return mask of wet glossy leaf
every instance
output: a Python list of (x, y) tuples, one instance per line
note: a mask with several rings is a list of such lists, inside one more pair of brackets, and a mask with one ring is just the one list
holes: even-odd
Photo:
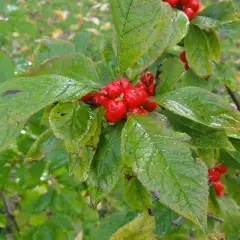
[(121, 240), (128, 239), (135, 240), (144, 239), (153, 240), (157, 239), (157, 237), (153, 232), (155, 229), (156, 225), (154, 217), (149, 215), (146, 211), (133, 220), (119, 229), (111, 236), (110, 240)]
[(234, 151), (235, 149), (232, 144), (229, 140), (224, 130), (220, 130), (211, 128), (206, 126), (192, 121), (185, 118), (166, 111), (164, 114), (167, 117), (171, 127), (176, 131), (185, 133), (192, 137), (192, 145), (197, 147), (200, 148), (211, 149), (222, 148), (226, 149), (230, 151)]
[(28, 74), (31, 76), (43, 75), (48, 74), (54, 74), (64, 76), (79, 82), (86, 85), (90, 88), (95, 88), (97, 89), (101, 87), (101, 80), (99, 76), (98, 70), (96, 66), (90, 58), (88, 58), (81, 54), (71, 54), (67, 55), (64, 55), (52, 58), (37, 67), (32, 69)]
[(204, 77), (201, 77), (197, 75), (196, 74), (193, 70), (190, 69), (184, 73), (182, 80), (182, 87), (189, 87), (187, 86), (199, 87), (203, 88), (209, 91), (212, 91), (214, 83), (211, 81), (206, 80)]
[[(180, 58), (171, 58), (173, 59), (168, 59), (164, 61), (162, 66), (161, 69), (161, 73), (159, 78), (159, 82), (160, 82), (157, 87), (157, 95), (163, 94), (163, 93), (171, 91), (174, 87), (175, 84), (180, 78), (185, 71), (183, 63), (178, 59)], [(174, 69), (174, 71), (171, 70)]]
[(117, 54), (118, 64), (120, 72), (123, 72), (127, 69), (132, 66), (133, 63), (143, 55), (151, 48), (153, 44), (159, 41), (159, 37), (162, 33), (163, 28), (165, 20), (162, 13), (166, 11), (170, 12), (170, 8), (167, 4), (163, 4), (159, 1), (150, 2), (146, 0), (141, 1), (137, 0), (131, 1), (130, 0), (126, 1), (111, 0), (110, 3), (116, 35), (117, 49)]
[(236, 77), (232, 70), (226, 63), (222, 62), (218, 63), (214, 62), (212, 63), (213, 73), (213, 77), (212, 75), (209, 79), (209, 81), (216, 80), (226, 85), (233, 90), (237, 90), (239, 86), (239, 84), (236, 79)]
[(222, 24), (218, 29), (218, 31), (222, 34), (226, 34), (227, 36), (234, 35), (238, 35), (240, 31), (240, 20), (235, 20), (237, 21), (234, 21)]
[(36, 160), (40, 160), (52, 150), (56, 147), (59, 142), (59, 141), (53, 134), (52, 130), (47, 130), (41, 134), (38, 138), (32, 145), (30, 149), (26, 155), (26, 159), (27, 161)]
[(13, 63), (11, 59), (7, 54), (2, 51), (0, 51), (0, 79), (0, 83), (4, 82), (9, 79), (11, 79), (14, 75), (14, 70), (15, 68)]
[(89, 106), (83, 103), (76, 102), (74, 103), (61, 103), (56, 106), (51, 112), (49, 117), (51, 126), (55, 136), (64, 140), (68, 149), (72, 152), (77, 151), (79, 145), (84, 144), (89, 141), (91, 136), (93, 135), (96, 130), (97, 124), (96, 116)]
[(125, 200), (131, 208), (136, 210), (141, 211), (148, 209), (150, 209), (152, 206), (152, 200), (151, 202), (152, 196), (136, 177), (133, 177), (129, 180), (126, 179), (124, 183), (124, 196)]
[(88, 183), (90, 187), (90, 191), (94, 201), (97, 201), (111, 192), (111, 191), (116, 184), (119, 177), (120, 170), (122, 165), (120, 153), (120, 136), (122, 128), (122, 124), (120, 123), (115, 126), (110, 126), (101, 134), (100, 141), (89, 172)]
[(240, 129), (240, 114), (234, 109), (229, 105), (222, 101), (222, 99), (218, 96), (200, 88), (194, 87), (187, 87), (156, 97), (156, 101), (162, 106), (172, 112), (178, 115), (185, 117), (189, 119), (207, 126), (215, 128), (230, 129)]
[(220, 25), (221, 25), (221, 21), (208, 17), (204, 16), (199, 16), (199, 15), (195, 17), (191, 22), (193, 24), (204, 30), (215, 29)]
[(210, 52), (208, 40), (207, 36), (204, 31), (199, 28), (195, 26), (191, 26), (189, 29), (188, 33), (184, 41), (184, 44), (186, 52), (188, 63), (191, 69), (192, 69), (200, 76), (206, 76), (210, 75), (212, 71), (210, 61)]
[(206, 226), (206, 217), (208, 193), (207, 174), (207, 169), (204, 163), (199, 160), (194, 161), (189, 147), (186, 142), (189, 138), (184, 134), (178, 133), (166, 128), (165, 123), (158, 118), (153, 118), (149, 116), (133, 116), (128, 119), (122, 133), (122, 143), (121, 147), (123, 159), (123, 162), (133, 169), (141, 183), (150, 191), (159, 197), (159, 201), (166, 205), (178, 213), (202, 226)]
[(85, 84), (80, 81), (75, 81), (69, 78), (55, 75), (47, 75), (28, 78), (18, 78), (2, 84), (1, 83), (0, 90), (0, 143), (1, 149), (8, 146), (18, 135), (29, 117), (47, 105), (59, 100), (66, 101), (74, 100), (93, 90), (92, 86), (89, 84)]
[(66, 54), (70, 54), (75, 52), (74, 45), (70, 42), (58, 39), (54, 39), (46, 38), (41, 41), (34, 55), (34, 60), (37, 64), (38, 63), (42, 62), (50, 58)]
[(211, 18), (222, 21), (230, 21), (235, 19), (235, 10), (231, 1), (223, 1), (216, 3), (209, 6), (202, 11), (201, 11), (199, 15), (202, 16), (210, 17)]

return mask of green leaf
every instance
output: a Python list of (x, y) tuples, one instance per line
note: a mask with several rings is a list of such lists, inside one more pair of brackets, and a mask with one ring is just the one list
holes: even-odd
[(152, 200), (151, 202), (152, 196), (136, 177), (133, 177), (129, 180), (125, 179), (124, 186), (124, 196), (125, 200), (129, 206), (133, 209), (140, 211), (147, 210), (145, 209), (150, 209), (152, 206)]
[(157, 97), (155, 99), (160, 105), (172, 112), (176, 114), (187, 118), (194, 121), (213, 128), (232, 129), (240, 129), (240, 114), (234, 109), (229, 105), (222, 101), (221, 97), (206, 91), (200, 88), (194, 87), (185, 87), (187, 88), (182, 88)]
[(1, 192), (4, 188), (5, 184), (7, 184), (9, 176), (11, 169), (10, 167), (6, 166), (5, 167), (1, 167), (0, 176), (0, 190)]
[(7, 220), (4, 214), (0, 214), (0, 228), (5, 228), (7, 224)]
[(228, 193), (237, 203), (239, 206), (240, 204), (240, 179), (238, 178), (227, 175), (226, 178), (226, 182)]
[(218, 31), (222, 34), (226, 34), (228, 36), (234, 35), (238, 35), (240, 31), (240, 20), (235, 20), (237, 21), (234, 21), (222, 24), (218, 29)]
[(220, 61), (221, 51), (221, 47), (219, 38), (215, 31), (212, 31), (207, 34), (209, 46), (210, 54), (209, 58), (214, 61), (218, 62)]
[(52, 226), (45, 224), (47, 225), (43, 225), (39, 227), (33, 236), (33, 240), (53, 240), (54, 238), (54, 230), (50, 227)]
[(184, 14), (180, 11), (177, 10), (172, 12), (167, 8), (166, 8), (162, 11), (161, 15), (164, 20), (164, 21), (162, 29), (161, 34), (159, 34), (158, 39), (154, 44), (143, 56), (138, 59), (130, 69), (128, 69), (128, 74), (130, 78), (134, 78), (136, 75), (140, 73), (155, 62), (164, 51), (165, 50), (169, 47), (180, 42), (183, 37), (187, 34), (189, 22), (185, 14)]
[(158, 41), (163, 29), (164, 23), (167, 20), (163, 18), (163, 13), (167, 11), (170, 12), (170, 7), (164, 4), (159, 1), (154, 1), (150, 2), (147, 0), (138, 1), (140, 0), (128, 0), (126, 1), (110, 0), (110, 4), (116, 36), (117, 48), (117, 59), (120, 72), (123, 72), (127, 69), (132, 66), (133, 63), (147, 52), (152, 46), (152, 45)]
[(193, 70), (190, 69), (184, 73), (182, 80), (182, 87), (186, 87), (190, 86), (203, 88), (209, 91), (212, 91), (213, 87), (213, 81), (209, 81), (204, 78), (197, 75), (196, 74)]
[(110, 240), (128, 240), (126, 239), (137, 240), (142, 239), (153, 240), (157, 239), (156, 235), (152, 233), (155, 229), (156, 225), (154, 217), (149, 215), (146, 211), (133, 220), (119, 229), (111, 236)]
[(171, 127), (176, 131), (185, 133), (192, 137), (192, 145), (198, 148), (213, 149), (217, 148), (221, 148), (226, 149), (230, 151), (234, 151), (235, 149), (232, 144), (228, 139), (227, 135), (224, 130), (220, 130), (211, 128), (206, 126), (192, 121), (180, 116), (178, 116), (170, 112), (166, 111), (165, 110), (164, 115), (167, 116), (167, 117)]
[(122, 143), (121, 147), (123, 159), (123, 162), (133, 169), (141, 183), (150, 191), (155, 195), (159, 196), (159, 201), (185, 217), (190, 219), (202, 227), (206, 225), (208, 191), (207, 174), (207, 169), (204, 163), (200, 160), (194, 161), (189, 146), (184, 142), (190, 139), (184, 134), (178, 133), (166, 128), (166, 123), (158, 117), (154, 118), (149, 116), (130, 116), (122, 132)]
[(122, 128), (122, 124), (120, 123), (115, 126), (110, 126), (105, 129), (100, 138), (100, 142), (90, 168), (88, 179), (88, 183), (90, 188), (90, 192), (93, 198), (96, 202), (104, 196), (110, 193), (112, 189), (113, 189), (117, 182), (119, 177), (120, 171), (122, 165), (120, 151), (120, 136)]
[(33, 226), (38, 226), (44, 223), (47, 219), (46, 213), (42, 212), (43, 213), (38, 213), (30, 216), (29, 223)]
[(48, 74), (54, 74), (63, 76), (79, 82), (93, 89), (97, 89), (101, 87), (101, 80), (99, 76), (98, 70), (96, 66), (91, 59), (88, 58), (81, 54), (70, 54), (68, 55), (64, 55), (52, 58), (45, 62), (39, 66), (31, 70), (28, 74), (31, 76), (43, 75)]
[(39, 45), (34, 54), (33, 58), (34, 62), (39, 63), (44, 61), (50, 58), (65, 54), (70, 54), (75, 52), (74, 45), (70, 42), (64, 40), (56, 39), (44, 38), (46, 39), (42, 39)]
[(238, 89), (239, 85), (239, 84), (236, 79), (235, 75), (232, 70), (226, 63), (222, 62), (216, 63), (217, 62), (212, 62), (213, 74), (209, 79), (209, 81), (217, 80), (218, 81), (224, 84), (230, 88), (235, 91)]
[(239, 214), (236, 213), (232, 215), (228, 215), (227, 219), (226, 217), (224, 223), (223, 230), (225, 233), (226, 239), (231, 240), (239, 240), (240, 238), (240, 231), (239, 226), (240, 222), (240, 218)]
[(74, 100), (93, 90), (93, 87), (89, 84), (85, 84), (79, 81), (75, 81), (66, 77), (54, 75), (47, 75), (28, 78), (17, 78), (13, 80), (0, 84), (0, 145), (0, 149), (7, 147), (18, 136), (20, 131), (23, 127), (29, 117), (44, 107), (56, 101), (69, 101)]
[(202, 16), (200, 16), (199, 15), (195, 17), (191, 22), (191, 24), (198, 26), (199, 28), (205, 30), (216, 29), (221, 23), (221, 21), (208, 17)]
[(39, 196), (34, 203), (34, 207), (33, 208), (34, 212), (38, 212), (42, 211), (48, 207), (49, 207), (50, 204), (54, 196), (55, 192), (53, 190), (49, 190), (49, 191)]
[(240, 140), (238, 139), (230, 138), (230, 140), (236, 150), (234, 151), (229, 151), (229, 150), (227, 151), (229, 155), (233, 158), (239, 163), (240, 163)]
[(207, 17), (221, 21), (230, 21), (235, 19), (235, 10), (233, 6), (232, 1), (222, 1), (217, 3), (216, 3), (209, 6), (199, 13), (199, 16), (203, 16)]
[(40, 160), (56, 147), (59, 142), (59, 141), (53, 134), (52, 130), (50, 130), (48, 129), (42, 133), (32, 145), (30, 149), (26, 155), (26, 159), (27, 161), (36, 160)]
[(76, 52), (87, 53), (87, 48), (88, 50), (89, 45), (91, 45), (90, 37), (90, 33), (85, 31), (83, 31), (76, 35), (76, 36), (73, 41), (73, 43), (75, 47)]
[(76, 102), (74, 103), (61, 103), (54, 107), (50, 114), (49, 118), (52, 129), (56, 137), (60, 138), (64, 140), (68, 149), (72, 152), (77, 151), (79, 145), (84, 144), (89, 141), (91, 136), (93, 135), (96, 130), (97, 124), (96, 116), (89, 106), (83, 103)]
[(0, 70), (1, 68), (0, 77), (0, 83), (4, 82), (9, 79), (11, 79), (14, 75), (14, 70), (15, 68), (11, 59), (7, 54), (2, 51), (0, 51)]
[(210, 52), (208, 38), (204, 31), (199, 28), (195, 26), (191, 26), (189, 29), (188, 33), (184, 40), (184, 44), (186, 52), (188, 63), (191, 69), (195, 71), (197, 75), (202, 76), (206, 76), (210, 75), (212, 71), (210, 61)]
[(154, 214), (156, 221), (156, 234), (158, 234), (160, 236), (167, 236), (175, 230), (177, 228), (171, 223), (178, 218), (178, 214), (177, 214), (173, 211), (160, 203), (161, 202), (155, 201), (155, 203), (153, 209)]
[[(164, 61), (162, 66), (161, 69), (160, 80), (160, 84), (158, 84), (157, 91), (157, 95), (163, 94), (163, 93), (171, 91), (174, 87), (175, 84), (180, 78), (185, 71), (184, 66), (180, 60), (178, 59), (180, 58), (172, 58)], [(171, 70), (174, 69), (174, 71)]]

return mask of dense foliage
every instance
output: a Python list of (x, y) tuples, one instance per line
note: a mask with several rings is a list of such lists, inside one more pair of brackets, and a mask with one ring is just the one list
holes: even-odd
[[(124, 0), (63, 2), (60, 9), (58, 0), (40, 1), (21, 1), (21, 7), (14, 1), (1, 2), (0, 39), (1, 43), (0, 64), (0, 239), (32, 239), (36, 240), (75, 239), (91, 240), (158, 239), (174, 240), (187, 239), (224, 239), (235, 240), (240, 239), (240, 189), (240, 113), (239, 90), (237, 53), (231, 53), (230, 44), (235, 45), (240, 31), (240, 5), (238, 0), (216, 2), (205, 6), (197, 0), (153, 0)], [(85, 17), (81, 10), (89, 12)], [(45, 15), (47, 20), (41, 23)]]

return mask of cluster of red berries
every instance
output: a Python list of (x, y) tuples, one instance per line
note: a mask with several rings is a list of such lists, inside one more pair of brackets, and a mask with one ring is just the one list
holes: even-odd
[(180, 59), (184, 64), (186, 70), (190, 69), (189, 68), (188, 62), (186, 57), (186, 53), (184, 50), (180, 55)]
[(107, 121), (111, 123), (115, 123), (127, 118), (127, 113), (146, 114), (154, 110), (157, 106), (156, 102), (152, 101), (148, 99), (154, 95), (155, 90), (154, 75), (150, 72), (144, 72), (141, 76), (141, 81), (136, 84), (134, 87), (128, 79), (120, 77), (110, 83), (105, 87), (98, 92), (89, 93), (83, 97), (79, 100), (96, 107), (104, 106), (105, 110), (105, 117)]
[(209, 182), (211, 183), (215, 190), (216, 195), (221, 196), (225, 195), (224, 194), (223, 189), (224, 191), (224, 185), (220, 182), (220, 178), (222, 174), (226, 173), (228, 169), (226, 166), (221, 165), (218, 163), (216, 163), (214, 168), (210, 168), (208, 171)]
[(199, 0), (164, 0), (164, 1), (169, 3), (173, 9), (173, 7), (175, 7), (182, 11), (187, 15), (189, 20), (192, 20), (194, 16), (198, 13), (199, 7), (200, 7)]

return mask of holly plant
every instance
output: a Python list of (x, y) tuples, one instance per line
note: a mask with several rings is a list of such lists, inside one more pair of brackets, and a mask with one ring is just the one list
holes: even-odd
[(220, 239), (235, 240), (240, 239), (240, 176), (240, 105), (238, 100), (239, 86), (234, 72), (221, 57), (220, 35), (230, 38), (240, 32), (240, 6), (237, 0), (229, 1), (224, 0), (205, 7), (197, 0), (109, 0), (113, 26), (111, 36), (103, 39), (99, 47), (99, 58), (92, 59), (75, 50), (71, 42), (46, 38), (42, 40), (33, 55), (31, 66), (23, 73), (14, 75), (11, 59), (1, 51), (0, 120), (0, 194), (1, 198), (0, 227), (0, 237), (5, 240), (9, 234), (15, 239), (85, 239), (109, 240), (197, 239)]

